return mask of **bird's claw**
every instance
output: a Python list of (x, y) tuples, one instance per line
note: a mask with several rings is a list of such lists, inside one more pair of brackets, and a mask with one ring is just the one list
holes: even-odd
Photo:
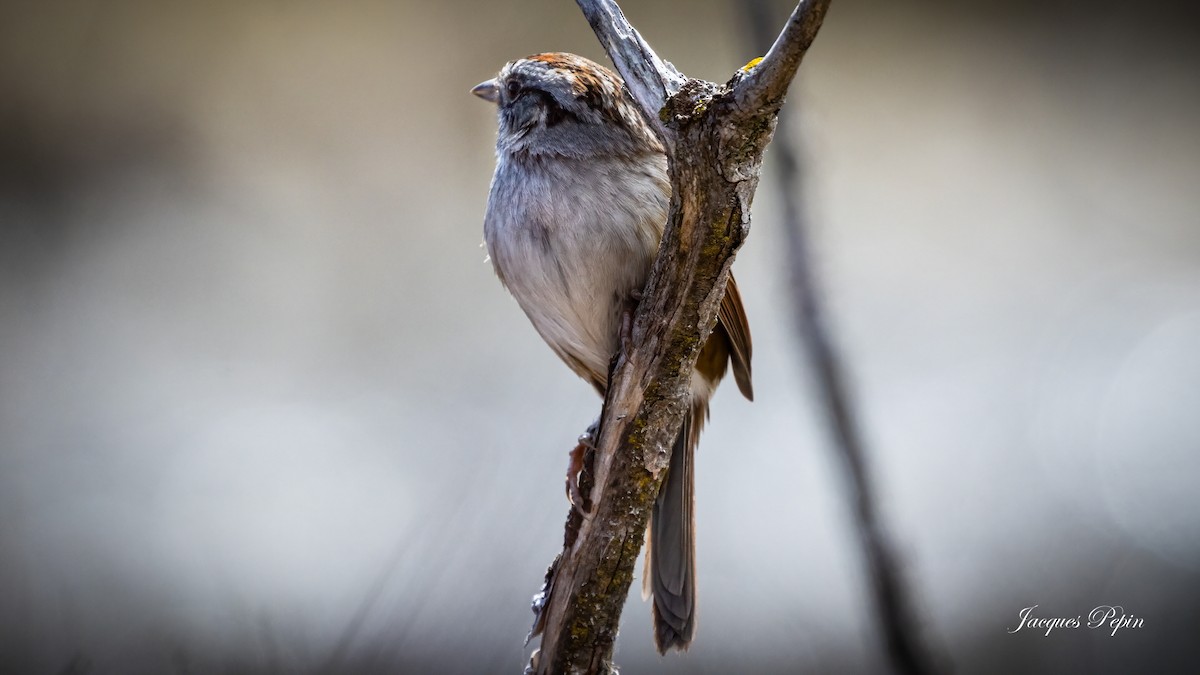
[(597, 447), (597, 440), (600, 420), (596, 419), (578, 439), (576, 447), (571, 450), (566, 477), (566, 488), (568, 499), (574, 508), (585, 518), (591, 518), (590, 501), (582, 493), (579, 483), (586, 458), (587, 450), (595, 451)]
[(629, 307), (622, 311), (620, 330), (620, 336), (621, 350), (623, 354), (627, 355), (632, 352), (633, 344), (633, 316), (634, 310)]
[(590, 445), (584, 443), (585, 436), (581, 436), (576, 447), (571, 450), (566, 477), (566, 490), (568, 499), (574, 509), (586, 518), (591, 516), (587, 502), (579, 486), (580, 475), (584, 467), (585, 454), (588, 449), (594, 449), (594, 443)]
[(587, 428), (583, 434), (578, 437), (578, 443), (583, 446), (590, 449), (595, 450), (596, 446), (599, 421), (598, 419)]

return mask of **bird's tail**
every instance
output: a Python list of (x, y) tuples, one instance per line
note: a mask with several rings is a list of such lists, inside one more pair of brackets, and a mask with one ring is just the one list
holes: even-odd
[(708, 411), (707, 402), (694, 402), (674, 444), (668, 470), (657, 497), (647, 529), (647, 543), (643, 584), (643, 597), (653, 596), (652, 612), (656, 645), (661, 654), (673, 649), (686, 650), (694, 636), (696, 623), (695, 539), (693, 462), (696, 445)]

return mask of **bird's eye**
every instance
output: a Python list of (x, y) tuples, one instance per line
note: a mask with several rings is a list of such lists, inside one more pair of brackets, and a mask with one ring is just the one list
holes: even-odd
[(506, 84), (506, 91), (509, 97), (512, 98), (516, 96), (519, 92), (521, 88), (519, 83), (515, 80), (508, 80)]

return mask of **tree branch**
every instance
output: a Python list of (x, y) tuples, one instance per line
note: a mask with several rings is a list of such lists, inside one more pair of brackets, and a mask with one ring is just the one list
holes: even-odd
[(751, 111), (770, 106), (776, 106), (782, 102), (803, 58), (821, 26), (829, 3), (821, 0), (804, 0), (795, 8), (784, 28), (760, 63), (735, 88), (735, 99), (743, 110)]
[[(689, 402), (691, 375), (700, 349), (713, 329), (732, 260), (749, 231), (749, 214), (765, 150), (773, 134), (777, 112), (791, 76), (824, 15), (829, 0), (815, 0), (800, 4), (780, 39), (780, 65), (762, 79), (774, 97), (769, 105), (747, 110), (736, 98), (739, 84), (754, 76), (755, 68), (740, 69), (726, 86), (686, 78), (660, 59), (629, 24), (614, 1), (577, 1), (644, 114), (665, 141), (672, 189), (670, 212), (660, 248), (635, 317), (630, 351), (619, 355), (611, 370), (594, 453), (587, 458), (579, 483), (593, 497), (588, 519), (573, 510), (568, 514), (563, 550), (548, 570), (543, 590), (534, 601), (537, 616), (531, 636), (542, 634), (541, 649), (533, 654), (528, 672), (544, 675), (609, 672), (621, 612), (631, 581), (650, 512)], [(807, 32), (794, 29), (793, 23), (808, 27)]]
[(669, 141), (669, 136), (659, 115), (668, 98), (677, 93), (686, 79), (671, 63), (663, 61), (628, 21), (619, 6), (611, 0), (577, 0), (578, 5), (607, 53), (610, 57), (646, 120), (664, 141)]

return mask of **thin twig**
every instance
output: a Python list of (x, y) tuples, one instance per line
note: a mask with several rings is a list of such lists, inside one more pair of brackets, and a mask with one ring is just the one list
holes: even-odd
[(662, 60), (626, 18), (618, 5), (610, 0), (577, 0), (578, 5), (605, 50), (609, 55), (646, 120), (665, 142), (669, 140), (659, 114), (668, 99), (680, 90), (686, 78), (670, 63)]
[[(829, 2), (820, 0), (804, 0), (794, 9), (785, 26), (761, 61), (736, 87), (735, 98), (740, 108), (751, 111), (780, 102), (787, 92), (802, 60), (822, 24)], [(768, 29), (764, 24), (764, 35)]]
[[(879, 624), (884, 635), (889, 659), (894, 671), (908, 675), (930, 675), (937, 671), (930, 656), (931, 651), (922, 641), (909, 589), (880, 517), (856, 410), (846, 382), (843, 361), (825, 321), (818, 280), (811, 259), (806, 218), (800, 203), (804, 177), (796, 149), (801, 146), (785, 122), (790, 115), (781, 111), (773, 152), (777, 162), (786, 242), (784, 262), (790, 276), (796, 328), (814, 376), (814, 384), (826, 410), (832, 450), (843, 470), (846, 489), (854, 511), (861, 545), (873, 591), (872, 598)], [(750, 3), (752, 31), (757, 45), (770, 39), (770, 23), (763, 0)], [(778, 39), (763, 64), (781, 48)], [(794, 14), (788, 28), (798, 24)]]

